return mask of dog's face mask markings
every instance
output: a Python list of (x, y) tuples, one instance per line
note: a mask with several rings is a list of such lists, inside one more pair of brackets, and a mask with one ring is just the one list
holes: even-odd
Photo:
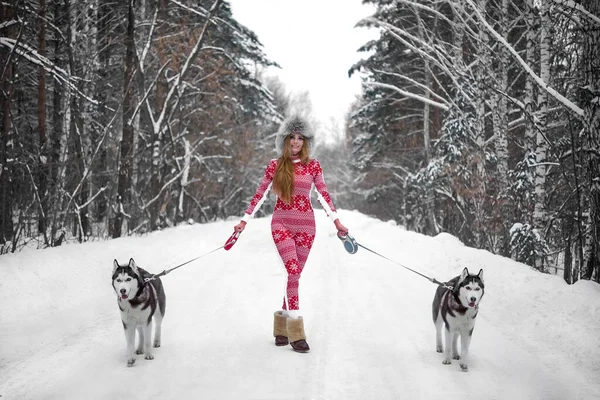
[(130, 274), (124, 271), (118, 273), (114, 279), (113, 283), (115, 290), (121, 299), (125, 300), (136, 294), (138, 290), (138, 280), (136, 279)]
[(474, 283), (466, 286), (460, 287), (460, 293), (459, 298), (463, 306), (472, 308), (476, 306), (479, 302), (482, 293), (481, 289), (478, 284)]
[(483, 271), (481, 270), (478, 275), (469, 275), (464, 271), (459, 280), (459, 300), (464, 307), (472, 308), (477, 306), (483, 294)]

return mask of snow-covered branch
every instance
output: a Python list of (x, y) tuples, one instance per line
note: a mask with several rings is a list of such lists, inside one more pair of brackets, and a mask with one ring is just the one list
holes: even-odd
[(415, 1), (405, 0), (394, 0), (394, 4), (402, 3), (410, 6), (415, 8), (416, 9), (420, 9), (428, 12), (443, 20), (451, 25), (454, 25), (454, 22), (450, 20), (447, 16), (440, 12), (428, 6)]
[(477, 5), (471, 0), (465, 0), (472, 8), (480, 21), (485, 27), (502, 45), (506, 47), (509, 51), (540, 87), (566, 107), (581, 117), (583, 114), (583, 109), (582, 109), (554, 89), (531, 69), (532, 68), (525, 62), (514, 48), (489, 24), (481, 13)]
[(442, 103), (431, 100), (424, 97), (401, 89), (393, 85), (377, 82), (364, 82), (365, 85), (371, 86), (388, 89), (395, 91), (405, 96), (418, 100), (422, 102), (444, 110), (445, 111), (449, 109), (449, 107), (446, 103)]
[(119, 110), (120, 112), (122, 105), (122, 102), (114, 113), (112, 118), (109, 122), (104, 128), (104, 131), (93, 152), (91, 156), (88, 164), (85, 168), (82, 174), (81, 178), (77, 184), (76, 188), (72, 191), (70, 195), (67, 193), (69, 200), (67, 207), (65, 209), (69, 209), (72, 202), (75, 197), (79, 192), (83, 186), (84, 182), (88, 179), (88, 175), (92, 172), (90, 168), (94, 160), (99, 154), (101, 149), (104, 148), (104, 142), (110, 132), (110, 130), (118, 116), (120, 116)]
[[(131, 117), (128, 121), (128, 124), (131, 125), (140, 109), (145, 104), (148, 110), (148, 114), (151, 119), (152, 123), (155, 124), (154, 117), (151, 111), (151, 107), (148, 101), (149, 96), (152, 90), (156, 84), (160, 75), (164, 72), (165, 68), (169, 65), (170, 60), (163, 65), (156, 75), (154, 79), (151, 83), (149, 88), (146, 91), (142, 99), (138, 103)], [(142, 66), (140, 62), (140, 69)]]
[(10, 21), (1, 22), (0, 25), (0, 29), (5, 29), (11, 26), (12, 25), (20, 23), (16, 20), (8, 20)]
[(151, 25), (146, 42), (142, 51), (142, 53), (140, 57), (139, 58), (139, 63), (140, 71), (144, 71), (144, 62), (149, 51), (152, 43), (152, 39), (154, 32), (156, 28), (158, 12), (158, 6), (155, 10), (153, 18)]
[(14, 39), (6, 37), (0, 37), (0, 46), (5, 46), (33, 64), (43, 68), (47, 72), (51, 74), (58, 82), (62, 82), (75, 92), (93, 104), (98, 105), (98, 102), (81, 92), (71, 80), (74, 79), (63, 69), (58, 67), (46, 57), (40, 54), (33, 48), (23, 43), (19, 43)]
[(405, 75), (389, 72), (388, 72), (381, 70), (373, 69), (374, 72), (384, 75), (389, 75), (394, 76), (407, 81), (417, 86), (426, 91), (431, 95), (443, 102), (446, 103), (446, 100), (442, 97), (426, 86), (411, 78)]
[[(429, 60), (441, 69), (451, 80), (455, 88), (462, 92), (462, 86), (457, 79), (458, 76), (464, 75), (465, 71), (460, 70), (454, 61), (436, 47), (409, 33), (393, 25), (375, 18), (371, 17), (362, 20), (376, 25), (386, 30), (395, 38), (425, 59)], [(411, 42), (419, 43), (424, 49), (420, 48)], [(464, 93), (467, 100), (471, 102), (471, 98)], [(405, 35), (410, 41), (404, 38)]]
[(556, 4), (569, 8), (576, 10), (586, 17), (590, 19), (600, 25), (600, 17), (593, 14), (586, 9), (580, 4), (576, 3), (572, 0), (551, 0)]
[[(177, 76), (174, 83), (167, 94), (164, 104), (166, 104), (162, 108), (161, 113), (156, 122), (156, 126), (161, 126), (168, 109), (167, 104), (169, 104), (170, 100), (179, 89), (184, 76), (185, 76), (196, 57), (201, 51), (207, 29), (213, 16), (222, 2), (222, 0), (216, 0), (213, 4), (207, 16), (207, 19), (198, 38), (194, 47), (181, 68), (180, 72)], [(154, 130), (158, 132), (158, 129)]]
[(175, 0), (171, 0), (171, 2), (177, 5), (185, 10), (189, 12), (200, 16), (203, 18), (208, 18), (209, 16), (207, 11), (203, 9), (202, 12), (199, 11), (194, 8), (189, 7), (179, 1)]

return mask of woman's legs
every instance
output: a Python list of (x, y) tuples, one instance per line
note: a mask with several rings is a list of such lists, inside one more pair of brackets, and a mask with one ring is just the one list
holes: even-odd
[(296, 249), (296, 245), (292, 235), (291, 231), (280, 224), (272, 224), (272, 236), (287, 273), (287, 277), (283, 305), (283, 310), (298, 310), (299, 306), (298, 289), (301, 270)]
[(274, 241), (287, 273), (286, 289), (283, 304), (283, 310), (294, 311), (299, 310), (299, 280), (314, 240), (314, 232), (307, 233), (301, 232), (294, 234), (282, 224), (272, 223), (272, 234)]
[(285, 341), (289, 341), (289, 343), (296, 352), (304, 353), (310, 350), (304, 331), (304, 322), (299, 311), (299, 282), (301, 274), (310, 252), (315, 236), (315, 230), (314, 217), (311, 212), (312, 219), (307, 219), (301, 222), (301, 230), (293, 232), (284, 224), (274, 219), (271, 224), (272, 228), (272, 236), (287, 273), (285, 293), (282, 307), (283, 309), (282, 316), (286, 317), (286, 326), (287, 336), (284, 341), (282, 336), (276, 336), (276, 345), (284, 345)]

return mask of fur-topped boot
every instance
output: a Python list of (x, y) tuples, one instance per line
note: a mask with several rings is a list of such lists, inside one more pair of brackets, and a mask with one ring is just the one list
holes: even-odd
[(297, 318), (287, 318), (287, 327), (288, 337), (291, 345), (294, 351), (301, 353), (307, 353), (310, 349), (307, 343), (304, 328), (303, 319), (301, 316)]
[(275, 346), (285, 346), (289, 344), (287, 326), (287, 316), (284, 315), (282, 311), (276, 311), (274, 314), (274, 320), (273, 335), (275, 338)]

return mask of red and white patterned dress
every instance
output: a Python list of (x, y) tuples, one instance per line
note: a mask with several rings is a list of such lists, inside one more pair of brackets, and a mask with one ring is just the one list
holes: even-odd
[[(294, 159), (294, 187), (291, 204), (286, 203), (278, 198), (273, 212), (271, 224), (272, 236), (287, 273), (287, 283), (283, 306), (284, 310), (299, 310), (299, 299), (298, 292), (299, 280), (313, 243), (316, 229), (315, 220), (310, 195), (313, 183), (317, 191), (319, 201), (333, 222), (337, 218), (336, 211), (327, 189), (320, 164), (315, 158), (304, 165), (299, 159)], [(278, 160), (274, 159), (266, 167), (264, 176), (246, 211), (243, 220), (248, 221), (260, 207), (266, 198), (271, 187)]]

